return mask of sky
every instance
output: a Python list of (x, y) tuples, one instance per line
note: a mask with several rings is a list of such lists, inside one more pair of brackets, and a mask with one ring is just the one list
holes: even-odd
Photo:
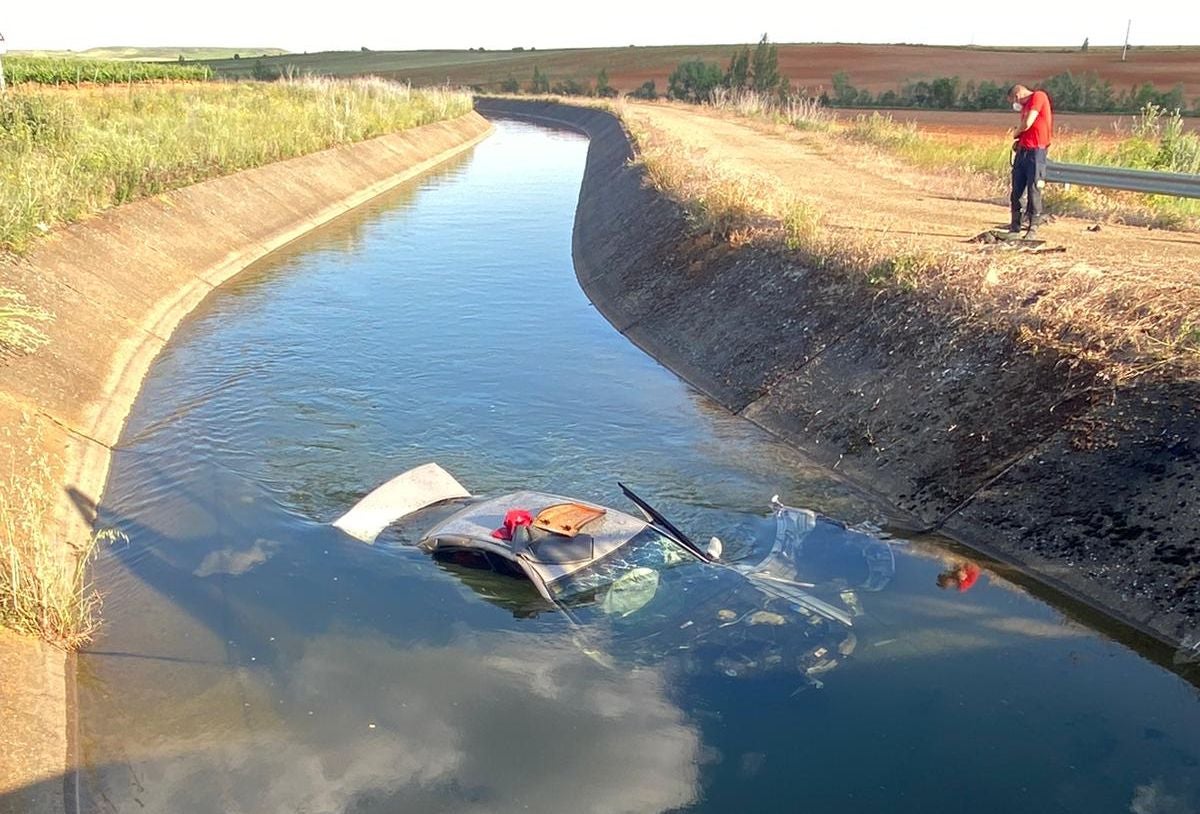
[(777, 0), (661, 2), (618, 0), (590, 3), (459, 0), (453, 3), (381, 3), (364, 0), (290, 0), (203, 0), (193, 3), (172, 3), (161, 0), (66, 0), (55, 3), (26, 0), (0, 0), (0, 29), (10, 50), (87, 48), (110, 45), (276, 47), (294, 51), (343, 50), (394, 50), (483, 47), (490, 49), (686, 44), (724, 44), (756, 41), (765, 31), (773, 42), (899, 42), (956, 45), (1078, 45), (1086, 36), (1092, 45), (1121, 45), (1131, 16), (1133, 45), (1200, 44), (1200, 2), (1196, 0), (1155, 0), (1144, 5), (1112, 0), (1048, 0), (1021, 4), (962, 0), (864, 0), (848, 3)]

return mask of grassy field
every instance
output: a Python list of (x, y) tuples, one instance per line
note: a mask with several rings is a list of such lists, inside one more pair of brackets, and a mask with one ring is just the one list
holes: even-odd
[(39, 233), (109, 207), (227, 173), (462, 115), (471, 109), (470, 95), (437, 89), (417, 90), (384, 80), (310, 80), (274, 83), (221, 83), (181, 85), (137, 85), (119, 93), (51, 93), (19, 89), (0, 98), (0, 250), (23, 252)]
[[(1200, 368), (1200, 294), (1193, 267), (1127, 267), (1120, 253), (1102, 260), (1105, 272), (1046, 269), (1034, 255), (993, 255), (962, 250), (956, 240), (948, 249), (912, 237), (903, 223), (893, 232), (871, 228), (829, 228), (830, 206), (815, 207), (791, 186), (705, 159), (704, 127), (699, 125), (685, 137), (660, 126), (652, 111), (660, 106), (621, 101), (613, 105), (637, 143), (637, 154), (651, 183), (684, 206), (697, 231), (733, 245), (759, 241), (786, 246), (812, 267), (831, 269), (877, 288), (915, 292), (968, 314), (986, 314), (1012, 329), (1033, 347), (1047, 347), (1099, 366), (1114, 383), (1153, 372), (1157, 375), (1195, 375)], [(846, 141), (848, 167), (862, 160), (874, 163), (874, 149), (936, 172), (926, 177), (949, 188), (981, 181), (1002, 200), (1007, 194), (1007, 153), (1002, 149), (957, 144), (952, 140), (935, 138), (881, 116), (865, 116), (847, 125), (820, 108), (772, 110), (753, 98), (730, 99), (717, 115), (768, 121), (816, 133), (822, 144), (834, 139)], [(1170, 117), (1145, 116), (1131, 139), (1096, 146), (1084, 140), (1065, 151), (1068, 157), (1157, 166), (1166, 161), (1200, 162), (1200, 136), (1173, 136)], [(1054, 208), (1071, 211), (1110, 207), (1118, 221), (1159, 220), (1200, 227), (1198, 202), (1164, 198), (1161, 210), (1148, 196), (1098, 193), (1081, 201), (1056, 190), (1051, 196)], [(764, 136), (759, 154), (781, 148), (776, 129), (758, 126)], [(842, 223), (863, 215), (857, 211), (831, 214)]]
[[(1056, 140), (1052, 148), (1052, 158), (1058, 162), (1121, 167), (1193, 174), (1200, 173), (1200, 133), (1186, 131), (1184, 119), (1156, 108), (1149, 108), (1132, 120), (1130, 132), (1122, 138), (1101, 138), (1078, 132)], [(914, 122), (899, 122), (887, 115), (872, 113), (839, 122), (837, 126), (843, 136), (884, 149), (922, 168), (959, 170), (991, 176), (1001, 188), (1010, 182), (1010, 153), (1007, 140), (998, 137), (964, 138), (926, 133)], [(1161, 228), (1200, 230), (1200, 200), (1077, 187), (1067, 188), (1056, 185), (1046, 188), (1047, 212), (1116, 220)]]
[[(1183, 82), (1188, 100), (1200, 96), (1200, 73), (1194, 69), (1200, 58), (1200, 46), (1132, 48), (1128, 60), (1121, 61), (1119, 48), (1092, 47), (1085, 53), (1076, 48), (1001, 48), (836, 44), (778, 44), (779, 69), (797, 88), (830, 89), (834, 73), (846, 71), (855, 85), (875, 92), (896, 87), (906, 81), (958, 75), (963, 81), (1004, 80), (1035, 82), (1066, 71), (1077, 73), (1094, 72), (1120, 89), (1148, 81), (1164, 88)], [(555, 80), (591, 81), (604, 68), (615, 88), (629, 92), (651, 78), (664, 90), (668, 74), (682, 61), (697, 59), (726, 66), (737, 44), (709, 45), (560, 49), (320, 52), (263, 57), (264, 68), (340, 76), (373, 74), (420, 84), (447, 83), (497, 91), (509, 76), (524, 85), (530, 81), (535, 66)], [(227, 59), (208, 62), (219, 75), (249, 76), (257, 59), (247, 62), (245, 52), (240, 60)]]
[[(989, 177), (997, 191), (1005, 192), (1010, 181), (1010, 142), (1003, 127), (996, 125), (993, 132), (930, 128), (913, 119), (898, 119), (889, 113), (871, 112), (852, 115), (798, 99), (782, 104), (752, 92), (716, 92), (710, 107), (740, 116), (788, 125), (803, 130), (819, 129), (840, 138), (874, 146), (925, 170), (964, 172)], [(1053, 161), (1192, 174), (1200, 174), (1200, 134), (1181, 115), (1148, 105), (1139, 116), (1127, 117), (1128, 127), (1122, 131), (1092, 132), (1070, 131), (1056, 138), (1052, 150)], [(1069, 189), (1055, 185), (1045, 190), (1048, 213), (1094, 217), (1162, 228), (1200, 230), (1200, 200), (1077, 187)], [(943, 120), (956, 114), (942, 113)]]
[(276, 56), (288, 53), (285, 49), (271, 48), (174, 47), (151, 47), (109, 46), (88, 49), (80, 51), (61, 50), (17, 51), (10, 52), (14, 57), (41, 57), (106, 60), (161, 61), (178, 61), (181, 56), (186, 60), (210, 60), (231, 59), (235, 53), (243, 57), (268, 56)]
[(75, 58), (33, 57), (10, 57), (3, 60), (3, 70), (7, 83), (14, 88), (24, 84), (60, 85), (109, 84), (155, 81), (203, 81), (212, 78), (212, 70), (205, 65), (173, 62), (140, 62)]

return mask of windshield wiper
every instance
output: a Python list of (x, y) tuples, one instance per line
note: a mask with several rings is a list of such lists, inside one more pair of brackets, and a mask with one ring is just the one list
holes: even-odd
[(619, 481), (618, 485), (627, 498), (633, 502), (653, 524), (698, 558), (706, 562), (711, 562), (715, 559), (707, 552), (694, 543), (691, 539), (669, 521), (657, 510)]

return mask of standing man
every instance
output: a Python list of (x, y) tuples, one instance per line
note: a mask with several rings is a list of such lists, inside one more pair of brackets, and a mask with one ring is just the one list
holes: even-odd
[(1049, 98), (1043, 90), (1032, 91), (1024, 85), (1016, 84), (1009, 90), (1008, 98), (1021, 118), (1014, 135), (1013, 150), (1015, 154), (1012, 169), (1011, 218), (1009, 232), (1014, 233), (1020, 232), (1022, 221), (1022, 198), (1027, 197), (1025, 216), (1028, 223), (1027, 239), (1034, 237), (1042, 218), (1042, 197), (1048, 148), (1051, 140), (1053, 116)]

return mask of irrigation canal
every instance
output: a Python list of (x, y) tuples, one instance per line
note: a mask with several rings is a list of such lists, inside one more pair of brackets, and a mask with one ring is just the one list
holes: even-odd
[[(98, 562), (107, 626), (77, 666), (81, 810), (170, 812), (855, 811), (923, 812), (945, 806), (983, 812), (1200, 811), (1200, 697), (1192, 684), (985, 569), (970, 591), (938, 588), (936, 576), (961, 556), (935, 539), (897, 545), (896, 576), (883, 592), (862, 594), (853, 646), (813, 682), (785, 646), (760, 659), (765, 634), (800, 622), (755, 627), (682, 600), (588, 627), (586, 642), (560, 613), (528, 613), (503, 579), (443, 566), (407, 545), (422, 529), (402, 526), (371, 547), (327, 525), (370, 488), (405, 469), (436, 459), (477, 495), (535, 488), (627, 508), (615, 481), (631, 484), (697, 537), (719, 534), (735, 555), (752, 553), (772, 495), (854, 523), (886, 517), (886, 511), (753, 427), (708, 403), (615, 332), (584, 298), (572, 274), (570, 230), (588, 143), (579, 136), (501, 121), (496, 134), (466, 156), (279, 251), (219, 290), (184, 324), (154, 366), (116, 454), (100, 522), (128, 535)], [(728, 649), (714, 658), (673, 642), (687, 629), (721, 630)]]

